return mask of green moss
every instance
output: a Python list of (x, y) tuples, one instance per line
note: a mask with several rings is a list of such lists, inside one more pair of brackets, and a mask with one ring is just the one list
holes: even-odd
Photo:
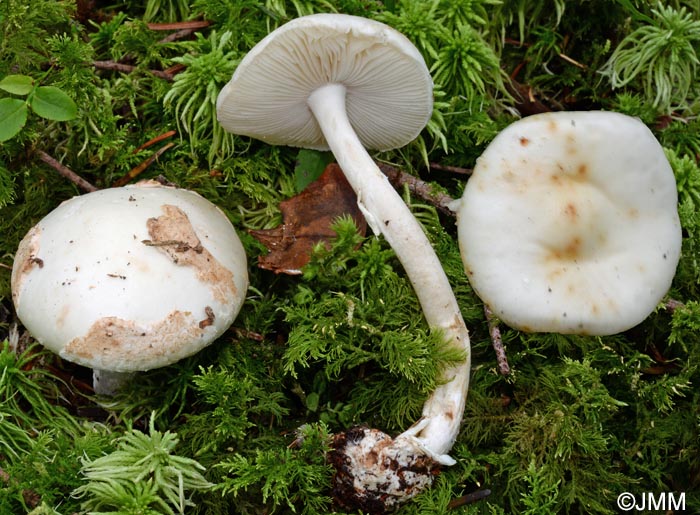
[[(181, 493), (156, 488), (157, 480), (132, 485), (108, 462), (134, 438), (168, 443), (161, 465), (176, 457), (215, 487), (187, 490), (187, 514), (331, 513), (329, 468), (323, 459), (332, 433), (362, 422), (396, 434), (416, 420), (442, 369), (461, 356), (445, 349), (441, 335), (429, 331), (402, 267), (382, 238), (359, 235), (349, 219), (338, 220), (333, 244), (318, 247), (302, 276), (281, 276), (256, 268), (255, 257), (267, 251), (245, 230), (275, 227), (281, 220), (279, 202), (297, 193), (295, 171), (298, 151), (223, 133), (214, 118), (215, 97), (244, 54), (271, 29), (300, 14), (337, 11), (378, 18), (402, 30), (423, 53), (437, 83), (432, 123), (413, 144), (378, 156), (457, 199), (467, 178), (427, 168), (430, 161), (469, 169), (497, 133), (516, 118), (521, 99), (506, 87), (512, 75), (526, 92), (549, 109), (611, 109), (640, 117), (660, 139), (677, 180), (683, 240), (681, 260), (668, 297), (640, 326), (610, 338), (526, 333), (499, 326), (512, 373), (500, 376), (482, 305), (464, 274), (453, 220), (402, 192), (439, 255), (471, 333), (473, 360), (471, 387), (461, 431), (452, 453), (459, 463), (442, 471), (433, 488), (397, 511), (401, 515), (444, 513), (465, 494), (488, 488), (492, 495), (455, 513), (615, 513), (620, 492), (684, 492), (687, 512), (700, 511), (700, 306), (700, 130), (697, 79), (699, 9), (693, 2), (633, 2), (626, 0), (498, 1), (246, 0), (153, 0), (85, 10), (85, 1), (0, 1), (0, 76), (19, 72), (65, 91), (78, 105), (78, 117), (63, 123), (32, 117), (17, 136), (0, 144), (0, 340), (8, 339), (0, 354), (0, 513), (84, 513), (91, 511), (178, 513)], [(172, 366), (144, 373), (110, 402), (87, 395), (90, 371), (61, 361), (36, 346), (13, 315), (9, 272), (17, 245), (29, 228), (63, 201), (82, 192), (38, 159), (38, 151), (47, 152), (97, 186), (108, 187), (168, 142), (175, 143), (138, 177), (163, 177), (200, 193), (222, 208), (238, 229), (248, 254), (251, 289), (235, 325), (209, 348)], [(183, 21), (184, 16), (213, 22), (190, 37), (160, 43), (168, 32), (150, 30), (146, 22)], [(93, 61), (113, 60), (134, 67), (130, 73), (94, 67)], [(112, 482), (89, 477), (89, 464), (106, 464)], [(134, 465), (142, 477), (161, 469), (146, 460)], [(172, 81), (152, 73), (185, 64)], [(172, 130), (178, 134), (147, 148), (141, 145)]]

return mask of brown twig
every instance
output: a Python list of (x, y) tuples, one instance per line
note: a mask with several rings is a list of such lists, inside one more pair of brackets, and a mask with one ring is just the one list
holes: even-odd
[(503, 345), (498, 320), (487, 305), (484, 305), (484, 311), (489, 328), (489, 332), (497, 360), (499, 372), (502, 375), (509, 375), (511, 371)]
[(446, 165), (444, 165), (437, 163), (431, 162), (429, 165), (431, 170), (445, 171), (446, 172), (462, 175), (470, 175), (473, 173), (473, 169), (466, 168)]
[(51, 156), (46, 153), (46, 152), (39, 150), (38, 153), (40, 160), (47, 164), (57, 171), (61, 175), (75, 184), (84, 191), (89, 192), (97, 191), (97, 188), (82, 178), (77, 174), (67, 167), (59, 162)]
[(199, 30), (197, 29), (186, 28), (177, 31), (166, 36), (158, 41), (159, 44), (164, 44), (180, 40), (185, 38), (193, 34)]
[(205, 20), (195, 20), (193, 21), (188, 21), (168, 23), (147, 23), (147, 27), (151, 30), (158, 31), (179, 30), (188, 29), (199, 29), (208, 27), (212, 22)]
[(389, 165), (378, 163), (380, 170), (384, 173), (395, 188), (403, 187), (405, 184), (411, 193), (428, 202), (441, 212), (454, 217), (455, 213), (451, 210), (449, 206), (455, 199), (446, 194), (434, 190), (431, 185), (412, 175), (406, 173)]
[(173, 30), (177, 32), (172, 33), (158, 41), (159, 44), (169, 43), (189, 36), (201, 29), (208, 27), (212, 22), (204, 20), (200, 20), (198, 21), (192, 21), (169, 23), (151, 23), (147, 24), (148, 28), (155, 31), (164, 31)]
[(165, 145), (144, 161), (132, 169), (122, 177), (113, 183), (114, 188), (115, 187), (123, 186), (129, 182), (140, 174), (166, 151), (173, 147), (175, 144), (171, 142)]
[[(125, 73), (131, 73), (138, 68), (135, 66), (116, 62), (107, 60), (108, 61), (93, 61), (93, 66), (98, 69), (113, 71), (117, 71)], [(160, 70), (147, 70), (152, 74), (162, 79), (169, 81), (173, 81), (174, 79), (173, 75), (167, 72)]]
[(164, 72), (168, 74), (173, 77), (182, 71), (186, 69), (186, 65), (179, 63), (177, 63), (165, 69)]
[(477, 502), (491, 495), (491, 491), (488, 489), (481, 489), (462, 496), (458, 498), (454, 499), (448, 503), (448, 509), (454, 509), (470, 504)]
[(177, 131), (173, 130), (170, 130), (151, 139), (146, 142), (133, 151), (134, 154), (151, 146), (154, 144), (164, 140), (175, 135)]

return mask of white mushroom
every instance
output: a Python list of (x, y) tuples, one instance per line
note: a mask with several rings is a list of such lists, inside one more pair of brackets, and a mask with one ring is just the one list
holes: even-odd
[(29, 231), (20, 244), (16, 254), (12, 274), (12, 296), (18, 317), (37, 341), (67, 360), (95, 369), (95, 388), (98, 393), (109, 394), (119, 385), (120, 374), (152, 369), (168, 365), (197, 352), (212, 342), (230, 326), (242, 305), (248, 286), (246, 258), (242, 245), (230, 221), (216, 206), (194, 192), (163, 186), (154, 182), (142, 182), (137, 185), (103, 190), (72, 198), (60, 205)]
[(445, 371), (442, 384), (426, 402), (421, 419), (413, 427), (389, 442), (381, 432), (367, 430), (361, 437), (356, 430), (344, 443), (345, 455), (334, 460), (337, 465), (336, 486), (346, 507), (359, 506), (370, 497), (390, 507), (416, 494), (432, 480), (428, 467), (423, 475), (408, 471), (416, 461), (431, 461), (432, 465), (455, 463), (448, 455), (458, 433), (468, 387), (470, 358), (468, 333), (453, 293), (439, 261), (421, 227), (364, 148), (387, 149), (399, 147), (414, 139), (428, 122), (432, 112), (432, 81), (422, 56), (403, 35), (381, 23), (349, 15), (319, 14), (296, 19), (280, 27), (257, 44), (240, 63), (231, 80), (220, 93), (217, 104), (218, 119), (226, 130), (272, 143), (319, 149), (331, 149), (358, 197), (358, 204), (373, 231), (384, 236), (402, 263), (420, 301), (426, 319), (431, 328), (442, 331), (451, 344), (465, 352), (464, 362)]
[(681, 230), (677, 210), (677, 194), (674, 176), (662, 149), (650, 130), (636, 118), (610, 112), (558, 112), (532, 116), (513, 123), (498, 135), (479, 158), (458, 208), (459, 239), (466, 272), (476, 292), (500, 319), (512, 327), (527, 331), (605, 335), (625, 331), (646, 319), (669, 289), (680, 256)]

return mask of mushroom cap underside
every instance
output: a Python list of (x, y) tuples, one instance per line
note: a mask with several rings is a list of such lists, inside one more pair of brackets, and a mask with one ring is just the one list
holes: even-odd
[(12, 295), (19, 318), (36, 340), (66, 359), (88, 367), (119, 372), (146, 370), (171, 364), (202, 349), (228, 328), (241, 308), (248, 284), (245, 252), (231, 222), (218, 208), (194, 192), (147, 183), (103, 190), (73, 198), (63, 203), (38, 223), (25, 237), (18, 248), (12, 274)]
[(316, 14), (295, 19), (278, 28), (258, 43), (240, 62), (231, 80), (220, 92), (217, 102), (217, 115), (220, 123), (227, 131), (253, 137), (269, 143), (324, 150), (328, 149), (325, 139), (307, 103), (308, 96), (320, 87), (330, 84), (343, 84), (346, 89), (346, 108), (348, 117), (362, 144), (367, 148), (385, 150), (401, 147), (415, 138), (426, 125), (432, 113), (432, 80), (424, 60), (413, 44), (399, 32), (382, 23), (360, 17), (341, 14)]
[(668, 291), (680, 256), (681, 230), (677, 210), (677, 192), (674, 176), (663, 150), (647, 127), (635, 118), (611, 112), (560, 112), (532, 116), (514, 123), (496, 137), (479, 159), (466, 188), (458, 210), (459, 239), (466, 272), (476, 292), (501, 320), (520, 330), (601, 335), (619, 333), (643, 321)]

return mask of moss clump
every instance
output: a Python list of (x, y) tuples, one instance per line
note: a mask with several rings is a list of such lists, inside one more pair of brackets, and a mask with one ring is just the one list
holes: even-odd
[[(280, 221), (279, 202), (296, 194), (298, 152), (223, 133), (214, 118), (215, 97), (243, 55), (268, 32), (291, 18), (314, 12), (341, 12), (377, 18), (402, 30), (423, 54), (436, 82), (436, 108), (429, 127), (409, 146), (377, 157), (415, 175), (451, 197), (460, 197), (466, 177), (445, 170), (471, 168), (482, 150), (517, 114), (550, 109), (609, 109), (640, 117), (657, 135), (676, 174), (683, 239), (682, 257), (669, 296), (644, 323), (622, 334), (608, 337), (525, 334), (500, 326), (512, 373), (499, 374), (482, 305), (471, 289), (462, 268), (453, 220), (404, 193), (429, 235), (453, 286), (472, 337), (474, 367), (463, 427), (452, 453), (458, 464), (443, 470), (431, 489), (397, 511), (402, 515), (445, 512), (466, 502), (468, 493), (492, 494), (456, 510), (465, 513), (616, 513), (620, 493), (684, 493), (686, 511), (700, 511), (700, 213), (700, 142), (697, 67), (700, 9), (694, 2), (632, 2), (628, 0), (520, 1), (516, 2), (436, 0), (426, 2), (355, 0), (153, 0), (115, 4), (43, 0), (0, 2), (0, 78), (19, 73), (65, 92), (78, 106), (76, 118), (64, 122), (31, 116), (16, 136), (0, 144), (0, 390), (0, 513), (186, 513), (190, 514), (331, 513), (330, 470), (324, 458), (330, 435), (360, 422), (394, 433), (414, 422), (441, 369), (460, 357), (444, 349), (440, 335), (429, 332), (401, 265), (381, 238), (359, 236), (348, 219), (336, 222), (337, 238), (328, 246), (318, 246), (302, 277), (278, 276), (255, 267), (255, 257), (265, 251), (245, 230), (275, 227)], [(10, 292), (10, 270), (17, 245), (27, 230), (62, 201), (82, 191), (39, 159), (40, 151), (49, 154), (99, 188), (109, 187), (128, 173), (141, 170), (140, 179), (159, 176), (196, 191), (221, 207), (239, 230), (250, 259), (251, 290), (234, 327), (206, 350), (173, 366), (142, 374), (141, 380), (106, 404), (96, 402), (85, 385), (91, 373), (39, 349), (14, 318)], [(211, 24), (182, 32), (155, 30), (152, 24), (187, 20), (209, 20)], [(154, 444), (127, 464), (110, 460), (129, 448), (131, 440)], [(145, 482), (126, 480), (126, 470)], [(158, 160), (142, 166), (161, 149)]]

